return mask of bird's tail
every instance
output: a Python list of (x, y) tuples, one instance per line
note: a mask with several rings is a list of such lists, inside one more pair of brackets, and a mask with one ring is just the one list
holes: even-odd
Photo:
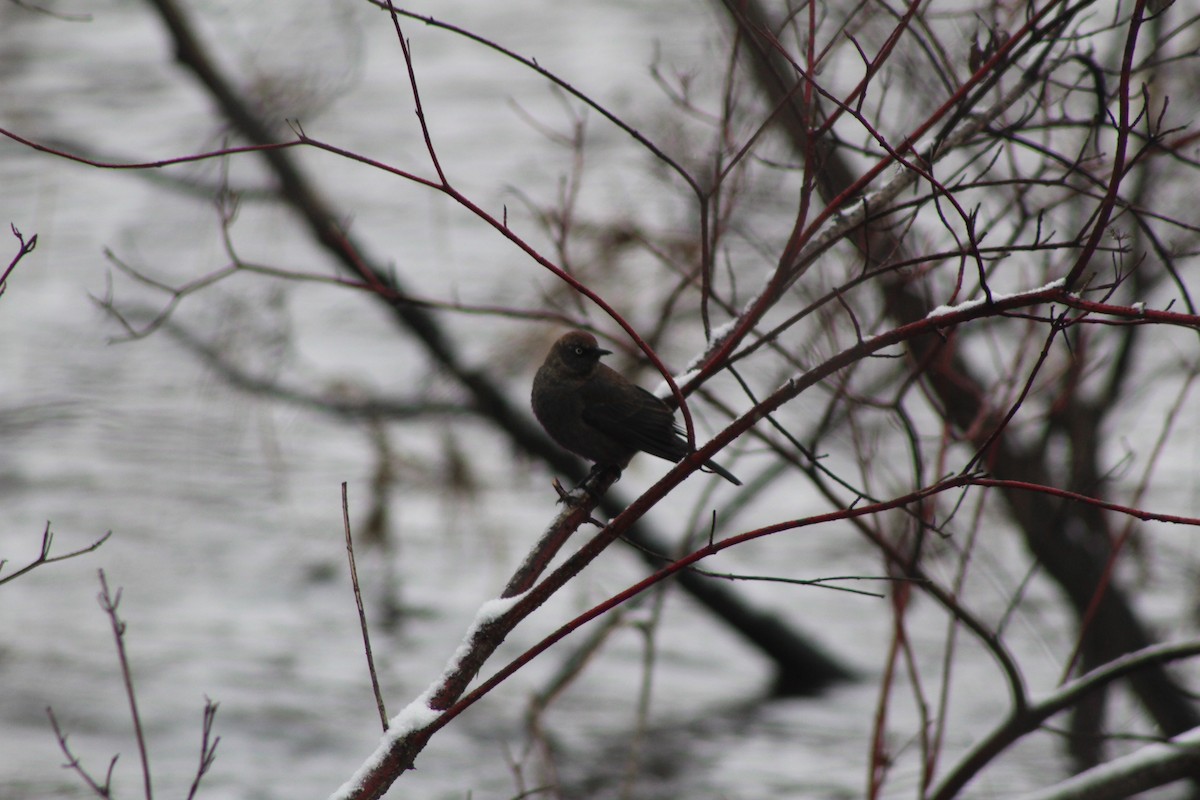
[(742, 482), (731, 473), (712, 460), (704, 461), (704, 467), (708, 470), (720, 476), (735, 485), (741, 486)]

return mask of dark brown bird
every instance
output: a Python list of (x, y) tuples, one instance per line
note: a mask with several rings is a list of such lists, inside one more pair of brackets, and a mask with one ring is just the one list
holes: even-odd
[[(559, 445), (595, 463), (597, 467), (624, 468), (636, 452), (644, 452), (678, 463), (691, 452), (674, 419), (673, 410), (665, 402), (600, 362), (600, 357), (611, 352), (600, 348), (595, 337), (585, 331), (572, 331), (561, 337), (552, 347), (533, 382), (532, 405), (535, 415), (546, 431)], [(736, 485), (742, 485), (738, 479), (713, 461), (705, 461), (705, 467)]]

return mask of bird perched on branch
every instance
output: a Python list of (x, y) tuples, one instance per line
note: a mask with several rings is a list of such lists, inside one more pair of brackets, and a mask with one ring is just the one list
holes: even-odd
[[(535, 415), (548, 434), (562, 447), (595, 463), (596, 467), (624, 468), (639, 450), (678, 463), (691, 452), (674, 419), (673, 410), (662, 400), (600, 362), (601, 357), (612, 352), (599, 347), (594, 336), (584, 331), (571, 331), (560, 338), (552, 347), (534, 379), (531, 400)], [(715, 462), (706, 461), (703, 466), (734, 484), (741, 485), (739, 480)]]

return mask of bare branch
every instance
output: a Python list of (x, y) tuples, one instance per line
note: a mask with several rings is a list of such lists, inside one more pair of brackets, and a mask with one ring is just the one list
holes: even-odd
[(215, 760), (216, 749), (220, 741), (220, 736), (211, 736), (219, 704), (206, 697), (203, 712), (201, 743), (198, 767), (187, 796), (187, 800), (193, 800), (199, 788), (201, 780), (211, 768)]
[(1012, 715), (985, 737), (981, 738), (959, 762), (951, 769), (929, 796), (930, 800), (947, 800), (958, 795), (959, 791), (992, 760), (1007, 749), (1008, 745), (1030, 732), (1054, 715), (1070, 707), (1087, 695), (1115, 681), (1143, 669), (1172, 661), (1200, 656), (1200, 642), (1190, 642), (1157, 645), (1138, 652), (1125, 655), (1071, 682), (1045, 698)]
[(371, 683), (383, 732), (387, 733), (389, 725), (381, 690), (376, 671), (370, 641), (369, 631), (362, 599), (355, 560), (348, 506), (347, 482), (341, 483), (343, 521), (347, 554), (353, 591), (363, 639), (363, 644)]
[[(108, 531), (91, 544), (80, 549), (56, 556), (50, 556), (53, 534), (48, 520), (43, 533), (42, 542), (39, 556), (33, 561), (15, 572), (0, 579), (0, 586), (40, 566), (76, 557), (93, 551), (100, 547), (112, 535), (112, 531)], [(0, 559), (0, 570), (6, 564), (6, 560)]]
[(102, 783), (98, 781), (83, 767), (81, 762), (72, 752), (68, 743), (68, 736), (62, 729), (52, 709), (47, 706), (46, 711), (60, 747), (68, 762), (62, 766), (73, 770), (97, 796), (103, 798), (112, 798), (111, 787), (112, 775), (118, 756), (114, 756), (110, 761), (105, 777)]
[(19, 262), (33, 251), (36, 247), (38, 238), (36, 234), (31, 237), (27, 241), (21, 232), (17, 228), (15, 224), (11, 224), (10, 228), (14, 236), (18, 241), (18, 251), (8, 265), (0, 275), (0, 296), (3, 296), (7, 285), (7, 279)]
[(145, 736), (137, 704), (130, 665), (124, 645), (125, 624), (118, 614), (118, 608), (121, 597), (120, 588), (114, 594), (110, 592), (104, 572), (101, 568), (98, 572), (101, 588), (99, 600), (102, 609), (109, 618), (117, 651), (122, 677), (129, 706), (131, 719), (138, 748), (143, 780), (145, 800), (152, 800), (153, 794), (151, 773)]

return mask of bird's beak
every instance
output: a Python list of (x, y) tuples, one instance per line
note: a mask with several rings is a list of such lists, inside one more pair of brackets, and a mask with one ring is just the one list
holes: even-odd
[(595, 351), (599, 356), (609, 355), (612, 354), (612, 351), (600, 348), (596, 348)]

